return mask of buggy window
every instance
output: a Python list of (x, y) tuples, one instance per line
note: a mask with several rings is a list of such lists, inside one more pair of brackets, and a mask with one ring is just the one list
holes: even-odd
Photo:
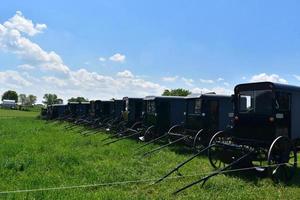
[(272, 102), (272, 91), (270, 90), (255, 90), (251, 91), (240, 91), (238, 95), (239, 99), (238, 106), (240, 114), (241, 113), (248, 113), (267, 114), (271, 114), (273, 109)]
[(149, 101), (147, 104), (147, 112), (150, 113), (155, 113), (156, 111), (155, 106), (155, 102), (153, 101)]
[(197, 99), (195, 100), (195, 104), (194, 113), (196, 114), (200, 114), (201, 112), (202, 104), (202, 100), (201, 99)]
[(276, 100), (275, 105), (277, 110), (282, 111), (289, 111), (290, 109), (290, 95), (286, 93), (281, 92), (277, 92), (279, 93), (276, 93)]

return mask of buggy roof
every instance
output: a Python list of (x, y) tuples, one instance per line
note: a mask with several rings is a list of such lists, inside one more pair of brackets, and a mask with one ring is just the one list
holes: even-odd
[(90, 102), (80, 102), (80, 104), (90, 104)]
[(149, 100), (162, 99), (171, 99), (169, 100), (178, 99), (185, 99), (185, 97), (177, 96), (147, 96), (143, 99), (145, 100)]
[(113, 100), (94, 100), (94, 102), (100, 103), (101, 102), (113, 102)]
[(300, 92), (300, 87), (298, 86), (291, 85), (285, 84), (276, 83), (270, 82), (257, 82), (253, 83), (248, 83), (240, 84), (236, 86), (235, 87), (234, 91), (236, 91), (240, 88), (246, 88), (250, 87), (257, 88), (261, 87), (266, 89), (266, 88), (270, 87), (268, 88), (272, 89), (285, 91), (296, 92)]
[(70, 102), (67, 104), (79, 104), (79, 102)]
[(126, 99), (133, 100), (143, 100), (143, 98), (135, 97), (123, 97), (123, 100), (128, 100)]
[(223, 98), (231, 98), (231, 95), (223, 95), (212, 93), (208, 93), (204, 94), (193, 94), (186, 97), (186, 99), (196, 99), (208, 97), (209, 98), (214, 98), (218, 99)]
[(63, 106), (68, 106), (65, 104), (53, 104), (50, 106), (56, 106), (54, 107)]

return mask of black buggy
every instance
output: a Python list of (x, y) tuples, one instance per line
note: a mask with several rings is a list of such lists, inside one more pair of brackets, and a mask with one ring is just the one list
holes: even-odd
[(111, 128), (115, 133), (114, 133), (110, 136), (102, 140), (103, 141), (116, 137), (126, 138), (133, 133), (134, 133), (140, 128), (142, 124), (143, 104), (143, 98), (138, 98), (124, 97), (122, 101), (123, 101), (123, 109), (121, 112), (121, 116), (117, 123)]
[[(136, 121), (139, 116), (137, 111), (134, 116), (136, 122), (134, 127), (132, 127), (123, 132), (121, 137), (115, 140), (111, 141), (105, 144), (110, 144), (126, 138), (133, 137), (138, 138), (142, 141), (148, 141), (154, 138), (160, 137), (162, 135), (173, 125), (183, 123), (184, 119), (185, 105), (185, 98), (183, 97), (150, 96), (143, 98), (143, 107), (142, 118), (141, 122)], [(138, 112), (141, 109), (139, 103)]]
[(234, 122), (231, 129), (224, 131), (217, 132), (212, 138), (209, 144), (208, 154), (209, 160), (215, 171), (211, 174), (177, 191), (177, 193), (193, 185), (202, 182), (203, 185), (209, 178), (233, 169), (254, 169), (265, 172), (276, 182), (285, 182), (291, 179), (297, 167), (297, 153), (300, 148), (300, 125), (299, 121), (300, 107), (300, 87), (293, 86), (269, 82), (261, 82), (259, 83), (250, 83), (237, 85), (234, 90)]
[(103, 129), (104, 127), (106, 131), (113, 132), (119, 130), (120, 125), (122, 122), (122, 114), (125, 108), (125, 102), (122, 98), (122, 100), (119, 99), (119, 100), (114, 99), (111, 107), (109, 119), (104, 125), (103, 123)]
[(64, 116), (67, 110), (67, 105), (59, 104), (51, 104), (53, 105), (48, 105), (46, 109), (42, 111), (46, 114), (43, 115), (47, 116), (45, 118), (49, 120), (55, 120), (60, 118)]
[(91, 131), (96, 133), (104, 130), (111, 131), (115, 129), (115, 127), (117, 127), (120, 122), (122, 114), (122, 110), (124, 109), (124, 104), (123, 100), (109, 100), (105, 101), (99, 100), (95, 100), (97, 101), (91, 101), (90, 104), (89, 114), (89, 118), (84, 125), (89, 126), (93, 129), (87, 132)]
[(209, 93), (205, 94), (197, 95), (196, 94), (186, 97), (186, 109), (184, 113), (184, 123), (174, 125), (163, 135), (149, 142), (142, 146), (145, 146), (158, 140), (168, 139), (169, 143), (150, 151), (152, 153), (171, 145), (180, 142), (185, 144), (191, 147), (196, 150), (202, 149), (202, 148), (207, 146), (211, 138), (217, 131), (226, 129), (230, 123), (231, 118), (230, 118), (229, 114), (233, 112), (233, 104), (231, 100), (231, 96), (222, 95), (218, 95), (214, 93)]

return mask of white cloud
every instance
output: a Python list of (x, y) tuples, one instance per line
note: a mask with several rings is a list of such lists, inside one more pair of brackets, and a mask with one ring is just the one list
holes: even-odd
[(227, 82), (222, 83), (226, 86), (227, 86), (231, 85)]
[(31, 20), (26, 19), (21, 12), (17, 11), (15, 15), (7, 21), (0, 25), (0, 50), (8, 52), (15, 54), (25, 61), (30, 65), (42, 68), (40, 69), (57, 71), (65, 73), (69, 73), (69, 68), (64, 64), (60, 56), (53, 51), (48, 52), (43, 50), (39, 45), (26, 38), (24, 34), (31, 36), (33, 36), (39, 33), (46, 28), (46, 24), (38, 24), (34, 25)]
[(182, 77), (181, 79), (186, 85), (192, 87), (190, 86), (194, 86), (193, 85), (194, 80), (192, 79), (190, 79)]
[(162, 77), (162, 80), (166, 82), (174, 82), (180, 77), (176, 76), (171, 76), (169, 77)]
[(282, 78), (278, 75), (277, 74), (273, 74), (269, 75), (265, 73), (261, 73), (261, 74), (254, 75), (250, 80), (250, 82), (260, 82), (267, 81), (280, 83), (287, 84), (288, 82), (288, 81)]
[(115, 54), (109, 58), (111, 61), (118, 62), (124, 62), (126, 58), (126, 56), (119, 53), (117, 53)]
[(38, 24), (34, 25), (32, 21), (27, 19), (23, 16), (22, 12), (18, 11), (17, 11), (15, 15), (7, 21), (4, 23), (4, 27), (5, 27), (10, 30), (15, 30), (28, 34), (29, 36), (33, 36), (37, 34), (42, 32), (43, 30), (47, 28), (46, 24)]
[(106, 60), (107, 59), (103, 57), (99, 57), (98, 60), (101, 62), (105, 62)]
[(118, 71), (117, 76), (123, 78), (134, 78), (134, 75), (132, 74), (133, 73), (128, 70), (123, 70), (125, 71), (119, 72)]
[(8, 86), (14, 88), (19, 88), (23, 86), (28, 87), (26, 86), (31, 86), (32, 84), (31, 82), (23, 77), (22, 76), (19, 72), (10, 70), (9, 70), (2, 72), (0, 70), (0, 80), (1, 86)]
[[(64, 64), (62, 59), (59, 55), (52, 51), (48, 52), (44, 50), (37, 44), (27, 38), (42, 32), (46, 27), (46, 25), (40, 24), (34, 24), (31, 20), (27, 19), (18, 11), (13, 18), (0, 25), (0, 50), (17, 55), (20, 60), (25, 61), (26, 64), (18, 66), (18, 69), (26, 70), (35, 67), (35, 73), (31, 73), (14, 71), (0, 71), (0, 93), (12, 88), (19, 93), (33, 94), (38, 96), (39, 102), (42, 100), (42, 96), (46, 93), (55, 93), (60, 97), (66, 99), (73, 96), (83, 96), (90, 99), (109, 99), (113, 97), (120, 98), (124, 96), (143, 97), (147, 95), (159, 95), (164, 91), (165, 87), (153, 82), (145, 80), (142, 75), (136, 76), (131, 71), (127, 70), (119, 72), (114, 76), (109, 76), (95, 72), (91, 72), (86, 69), (73, 70)], [(110, 58), (111, 60), (119, 62), (125, 61), (125, 55), (116, 54)], [(51, 70), (56, 73), (52, 73), (46, 70)]]
[(299, 82), (300, 80), (300, 76), (298, 75), (293, 75), (295, 79), (296, 78)]
[(214, 92), (217, 94), (231, 95), (233, 92), (232, 90), (224, 88), (225, 87), (214, 87), (210, 89), (208, 88), (201, 88), (195, 87), (197, 88), (193, 88), (192, 91), (191, 89), (192, 93), (197, 93), (201, 94), (205, 93)]
[(23, 65), (19, 65), (18, 68), (22, 70), (30, 70), (35, 69), (35, 67), (31, 65), (27, 64), (21, 64)]
[(242, 80), (246, 80), (247, 79), (244, 75), (242, 78)]
[(219, 77), (217, 80), (218, 82), (223, 81), (224, 81), (224, 78)]
[(49, 76), (45, 76), (41, 78), (47, 83), (55, 85), (60, 87), (67, 86), (67, 82), (65, 80), (57, 78), (58, 77)]
[(200, 79), (200, 82), (203, 83), (211, 84), (215, 82), (213, 80), (205, 79)]

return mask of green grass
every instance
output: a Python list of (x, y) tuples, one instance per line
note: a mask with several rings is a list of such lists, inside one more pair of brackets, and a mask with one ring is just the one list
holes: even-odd
[(17, 118), (24, 117), (32, 117), (30, 118), (34, 117), (38, 116), (38, 115), (40, 111), (40, 109), (38, 110), (34, 109), (36, 110), (30, 111), (23, 111), (8, 109), (1, 109), (0, 107), (0, 119), (5, 118), (15, 118), (19, 117)]
[[(158, 178), (163, 175), (178, 163), (186, 159), (190, 155), (177, 152), (171, 149), (166, 149), (161, 152), (150, 157), (144, 158), (134, 155), (136, 149), (140, 144), (133, 140), (127, 140), (107, 146), (103, 146), (101, 140), (109, 135), (103, 133), (90, 136), (83, 136), (75, 131), (66, 131), (63, 125), (37, 120), (37, 112), (29, 112), (6, 110), (0, 110), (0, 191), (54, 187), (80, 185), (121, 181), (137, 180)], [(170, 194), (177, 189), (197, 179), (201, 176), (180, 179), (168, 180), (156, 185), (151, 185), (147, 183), (142, 183), (112, 186), (61, 190), (11, 194), (0, 194), (0, 199), (300, 199), (300, 178), (299, 173), (289, 186), (275, 185), (270, 179), (257, 177), (252, 175), (244, 176), (237, 174), (221, 175), (209, 180), (203, 188), (197, 185), (176, 196)], [(203, 156), (196, 159), (184, 167), (180, 172), (185, 175), (206, 173), (212, 170), (207, 158)], [(146, 149), (154, 148), (154, 144)]]

